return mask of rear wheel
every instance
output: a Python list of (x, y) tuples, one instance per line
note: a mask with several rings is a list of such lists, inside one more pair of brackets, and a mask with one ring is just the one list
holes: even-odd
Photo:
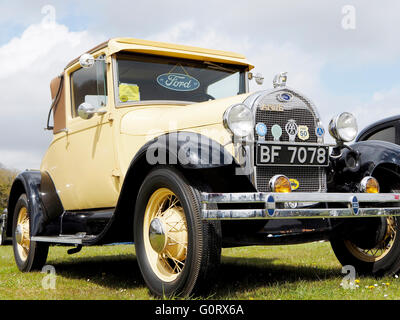
[(30, 240), (30, 217), (26, 195), (22, 194), (18, 200), (15, 207), (13, 219), (13, 248), (15, 261), (19, 269), (24, 272), (28, 272), (34, 270), (40, 270), (46, 262), (49, 247), (48, 244), (35, 242)]
[(189, 184), (181, 173), (175, 169), (168, 167), (160, 167), (152, 171), (146, 178), (142, 185), (138, 195), (134, 220), (134, 238), (136, 249), (136, 254), (143, 277), (152, 293), (158, 296), (167, 296), (176, 295), (187, 296), (200, 290), (207, 280), (215, 275), (215, 270), (219, 263), (221, 250), (219, 224), (209, 222), (201, 220), (200, 199), (199, 190), (197, 186)]

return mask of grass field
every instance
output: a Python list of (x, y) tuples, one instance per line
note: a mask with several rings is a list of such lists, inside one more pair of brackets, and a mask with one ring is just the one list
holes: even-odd
[[(218, 280), (211, 285), (209, 296), (201, 298), (208, 299), (262, 300), (267, 299), (277, 300), (342, 299), (400, 299), (400, 278), (390, 277), (382, 279), (368, 278), (357, 278), (356, 283), (358, 287), (353, 290), (344, 288), (340, 285), (345, 274), (341, 274), (341, 267), (327, 242), (319, 242), (301, 245), (262, 247), (245, 247), (230, 249), (223, 249), (222, 263), (219, 272)], [(29, 273), (20, 273), (15, 265), (11, 246), (0, 247), (0, 299), (113, 299), (155, 299), (150, 294), (141, 276), (136, 259), (133, 245), (120, 245), (116, 246), (90, 247), (83, 248), (81, 252), (74, 255), (68, 255), (65, 247), (51, 247), (47, 264), (54, 266), (56, 271), (56, 289), (43, 289), (42, 282), (45, 275), (39, 272)]]

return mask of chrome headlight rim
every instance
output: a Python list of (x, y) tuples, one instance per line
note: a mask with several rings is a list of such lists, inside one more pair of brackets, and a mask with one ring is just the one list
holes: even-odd
[[(334, 139), (339, 142), (350, 142), (354, 140), (357, 136), (358, 132), (358, 127), (357, 123), (356, 118), (352, 113), (346, 112), (344, 112), (337, 115), (333, 118), (332, 119), (329, 124), (329, 132)], [(340, 125), (340, 121), (344, 121), (346, 117), (351, 119), (353, 123), (353, 127), (344, 128)], [(353, 135), (352, 133), (346, 135), (346, 132), (344, 135), (343, 130), (349, 129), (354, 131)]]
[[(224, 126), (233, 136), (241, 138), (245, 138), (249, 136), (253, 132), (254, 128), (254, 117), (252, 112), (250, 108), (246, 105), (242, 103), (238, 103), (231, 106), (224, 112), (223, 118), (223, 122)], [(247, 127), (247, 131), (243, 130), (241, 131), (243, 132), (238, 132), (237, 128), (234, 128), (234, 127), (230, 118), (230, 116), (235, 108), (239, 108), (240, 107), (247, 111), (248, 117), (248, 119), (244, 119), (243, 122), (248, 121), (249, 123)]]

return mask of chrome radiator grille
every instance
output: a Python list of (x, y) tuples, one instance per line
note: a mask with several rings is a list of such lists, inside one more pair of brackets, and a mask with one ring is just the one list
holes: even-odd
[[(255, 116), (255, 123), (264, 123), (268, 129), (265, 137), (265, 141), (273, 141), (274, 139), (271, 132), (271, 128), (274, 124), (278, 124), (282, 129), (282, 135), (279, 141), (288, 142), (289, 137), (285, 129), (285, 127), (289, 120), (295, 120), (298, 126), (308, 126), (309, 138), (305, 142), (296, 136), (294, 143), (317, 143), (318, 139), (315, 132), (316, 125), (316, 117), (314, 113), (308, 105), (308, 102), (299, 95), (293, 94), (293, 98), (290, 102), (284, 103), (278, 102), (275, 95), (266, 95), (259, 101)], [(325, 168), (318, 167), (296, 166), (258, 166), (256, 169), (256, 185), (259, 192), (271, 192), (269, 185), (269, 181), (275, 174), (282, 174), (286, 176), (290, 179), (295, 179), (299, 181), (299, 186), (296, 192), (326, 192), (327, 188), (326, 181), (326, 173)], [(283, 106), (284, 111), (267, 111), (259, 108), (267, 104), (279, 105)], [(254, 136), (256, 140), (260, 139), (254, 130)]]

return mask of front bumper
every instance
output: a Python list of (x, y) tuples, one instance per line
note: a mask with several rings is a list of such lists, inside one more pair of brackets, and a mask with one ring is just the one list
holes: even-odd
[[(202, 193), (202, 218), (206, 220), (279, 219), (312, 218), (347, 218), (387, 216), (400, 216), (400, 194), (387, 193), (383, 194), (359, 193), (306, 193), (295, 192), (291, 193)], [(308, 203), (308, 207), (295, 207), (302, 203)], [(250, 208), (254, 205), (254, 209)]]

